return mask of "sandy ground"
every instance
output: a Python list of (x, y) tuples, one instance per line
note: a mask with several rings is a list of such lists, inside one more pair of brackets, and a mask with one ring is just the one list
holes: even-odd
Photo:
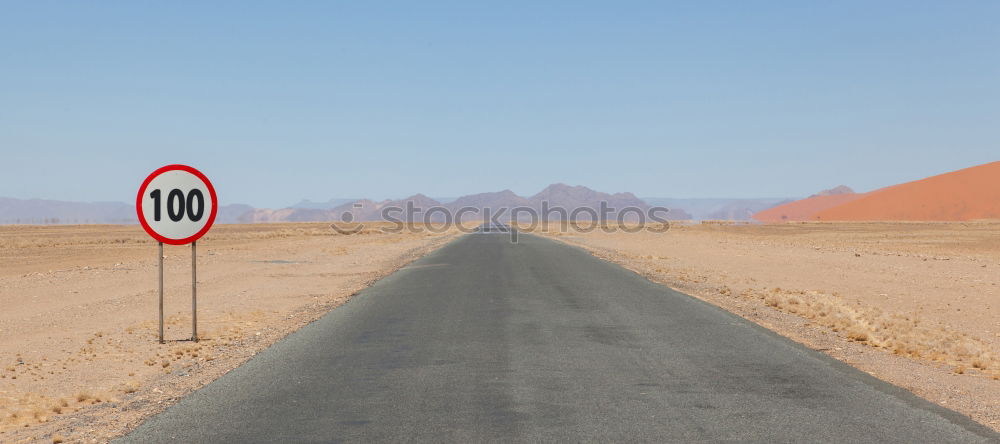
[[(449, 240), (454, 234), (382, 234), (376, 231), (350, 236), (336, 235), (325, 224), (219, 225), (199, 245), (199, 343), (190, 342), (190, 252), (188, 247), (166, 247), (167, 344), (156, 343), (156, 246), (138, 227), (104, 226), (0, 227), (0, 442), (104, 442), (131, 429), (144, 419), (242, 363), (267, 346), (347, 300), (352, 293)], [(552, 237), (589, 249), (596, 255), (622, 264), (652, 279), (708, 301), (1000, 430), (1000, 223), (900, 224), (676, 225), (666, 233), (549, 232)]]
[(354, 293), (450, 239), (456, 234), (386, 234), (373, 230), (349, 236), (338, 235), (325, 224), (218, 225), (198, 245), (198, 297), (199, 343), (191, 342), (191, 303), (190, 246), (165, 247), (166, 344), (157, 343), (157, 246), (138, 226), (0, 226), (0, 442), (104, 442), (131, 429), (147, 416), (163, 410), (179, 398), (241, 364), (262, 349), (346, 301)]
[(651, 279), (710, 302), (944, 406), (960, 411), (1000, 431), (1000, 223), (975, 223), (812, 223), (761, 225), (703, 224), (673, 227), (666, 233), (561, 232), (553, 228), (545, 234), (589, 250), (595, 255), (623, 265)]

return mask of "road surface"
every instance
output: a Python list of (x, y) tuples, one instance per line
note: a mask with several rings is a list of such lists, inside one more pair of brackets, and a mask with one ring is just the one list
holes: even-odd
[(650, 282), (629, 271), (559, 242), (522, 234), (511, 244), (509, 234), (485, 232), (467, 235), (382, 280), (321, 319), (282, 340), (243, 365), (146, 422), (121, 442), (578, 442), (999, 442), (998, 435), (956, 413), (936, 406), (708, 304)]

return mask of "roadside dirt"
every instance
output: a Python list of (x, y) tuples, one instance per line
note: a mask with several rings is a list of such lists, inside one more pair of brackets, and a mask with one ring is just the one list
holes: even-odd
[(217, 225), (198, 245), (198, 298), (199, 342), (191, 342), (191, 303), (190, 246), (165, 247), (165, 344), (158, 344), (156, 244), (137, 226), (0, 226), (0, 442), (105, 442), (134, 428), (146, 417), (161, 411), (183, 396), (228, 372), (271, 344), (347, 301), (357, 291), (455, 237), (456, 231), (440, 234), (383, 234), (376, 227), (354, 235), (339, 235), (326, 224)]

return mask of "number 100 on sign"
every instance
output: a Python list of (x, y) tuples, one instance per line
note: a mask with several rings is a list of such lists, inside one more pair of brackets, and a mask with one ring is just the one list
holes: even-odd
[(172, 244), (184, 244), (196, 241), (211, 227), (217, 212), (217, 202), (214, 189), (208, 179), (201, 173), (193, 168), (183, 165), (169, 165), (156, 171), (149, 176), (140, 188), (137, 198), (136, 206), (140, 222), (149, 234), (161, 242)]

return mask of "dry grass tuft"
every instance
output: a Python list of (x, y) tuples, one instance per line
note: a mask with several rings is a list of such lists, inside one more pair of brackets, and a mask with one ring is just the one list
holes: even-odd
[(969, 335), (951, 330), (943, 326), (927, 325), (914, 316), (896, 313), (885, 313), (876, 308), (848, 302), (837, 296), (815, 291), (797, 291), (775, 288), (762, 291), (754, 291), (753, 294), (767, 305), (786, 312), (795, 314), (843, 334), (849, 340), (888, 350), (897, 355), (940, 362), (961, 367), (963, 374), (967, 365), (980, 370), (1000, 367), (1000, 359), (985, 342)]
[(127, 394), (134, 393), (138, 391), (140, 387), (140, 383), (136, 380), (130, 380), (123, 384), (122, 383), (121, 391)]
[(866, 342), (870, 339), (864, 331), (852, 330), (847, 333), (847, 338), (852, 341), (861, 342)]
[(41, 423), (48, 421), (48, 414), (49, 412), (44, 409), (40, 408), (35, 408), (32, 412), (32, 417), (37, 421)]

